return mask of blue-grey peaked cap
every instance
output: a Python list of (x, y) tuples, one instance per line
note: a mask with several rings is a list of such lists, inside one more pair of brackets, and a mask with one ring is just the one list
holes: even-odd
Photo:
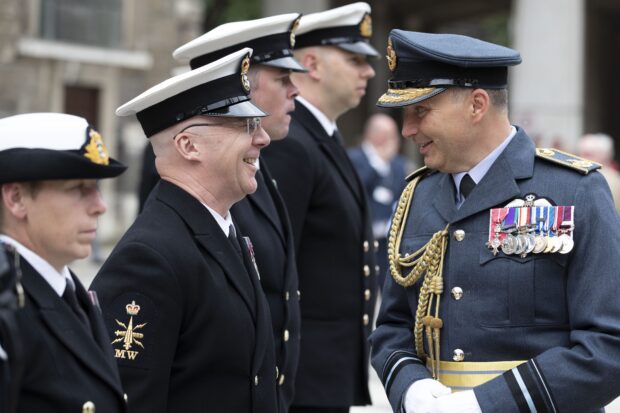
[(388, 65), (393, 74), (388, 83), (388, 90), (379, 100), (377, 105), (383, 107), (398, 107), (420, 102), (442, 92), (449, 86), (494, 89), (501, 89), (507, 87), (507, 67), (521, 63), (520, 53), (515, 50), (467, 36), (452, 34), (440, 34), (416, 32), (393, 29), (389, 35), (387, 54)]

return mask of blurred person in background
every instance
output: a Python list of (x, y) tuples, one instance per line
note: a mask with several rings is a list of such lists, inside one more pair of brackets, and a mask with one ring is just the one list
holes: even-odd
[(617, 210), (620, 211), (620, 174), (614, 159), (615, 154), (614, 147), (614, 141), (609, 135), (602, 133), (587, 134), (580, 138), (578, 142), (578, 154), (587, 159), (598, 163), (602, 165), (600, 172), (605, 178), (611, 190), (615, 205)]
[(365, 124), (362, 142), (360, 146), (348, 150), (349, 156), (366, 190), (372, 222), (373, 236), (378, 241), (377, 262), (380, 268), (378, 286), (382, 288), (387, 268), (387, 236), (390, 220), (394, 206), (404, 188), (406, 174), (412, 171), (413, 167), (404, 156), (399, 154), (401, 136), (396, 121), (390, 116), (382, 113), (378, 113), (371, 116)]

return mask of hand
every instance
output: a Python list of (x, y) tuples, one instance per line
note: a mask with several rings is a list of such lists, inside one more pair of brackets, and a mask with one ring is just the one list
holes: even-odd
[(454, 393), (435, 399), (435, 410), (431, 410), (436, 413), (482, 413), (473, 390), (465, 391)]
[(434, 413), (437, 411), (435, 406), (438, 397), (446, 396), (451, 394), (451, 389), (445, 386), (438, 381), (431, 379), (425, 379), (414, 382), (406, 392), (404, 400), (404, 409), (406, 413)]

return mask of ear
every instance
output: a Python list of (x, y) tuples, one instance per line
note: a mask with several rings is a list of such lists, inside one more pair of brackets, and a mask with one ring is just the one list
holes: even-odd
[(471, 93), (470, 98), (471, 118), (474, 123), (480, 122), (488, 111), (490, 107), (490, 97), (487, 92), (483, 89), (476, 89)]
[[(306, 75), (315, 80), (319, 80), (321, 77), (319, 72), (320, 60), (319, 50), (316, 48), (311, 48), (302, 55), (301, 61), (302, 65), (309, 71), (306, 73), (298, 74), (301, 75)], [(293, 73), (294, 76), (299, 76), (295, 73)]]
[(184, 159), (190, 160), (197, 160), (200, 155), (200, 150), (194, 142), (193, 138), (188, 134), (182, 132), (175, 137), (174, 142), (174, 146), (177, 151)]
[(27, 206), (24, 201), (27, 191), (22, 183), (8, 183), (1, 186), (2, 201), (6, 210), (7, 210), (9, 214), (20, 220), (27, 217)]

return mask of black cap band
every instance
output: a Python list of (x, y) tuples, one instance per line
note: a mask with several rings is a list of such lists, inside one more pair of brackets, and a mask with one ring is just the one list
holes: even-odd
[(225, 107), (249, 100), (248, 94), (243, 87), (240, 74), (237, 73), (220, 78), (215, 81), (199, 85), (162, 101), (139, 112), (136, 115), (147, 137), (167, 128), (185, 119), (221, 109)]
[(507, 76), (508, 72), (507, 67), (503, 66), (499, 67), (475, 67), (465, 68), (430, 60), (418, 61), (406, 59), (402, 59), (392, 77), (388, 82), (389, 88), (394, 89), (419, 88), (430, 87), (446, 87), (453, 86), (478, 88), (499, 89), (507, 87)]
[(343, 43), (353, 43), (361, 41), (368, 42), (368, 39), (360, 34), (360, 30), (359, 25), (333, 27), (329, 28), (314, 30), (307, 33), (296, 35), (296, 48), (315, 46), (337, 45)]
[(190, 67), (193, 69), (203, 66), (230, 54), (244, 47), (251, 47), (253, 51), (251, 59), (252, 63), (264, 63), (276, 59), (284, 57), (292, 57), (293, 53), (290, 47), (290, 32), (285, 32), (266, 36), (248, 41), (211, 52), (194, 58), (190, 60)]

